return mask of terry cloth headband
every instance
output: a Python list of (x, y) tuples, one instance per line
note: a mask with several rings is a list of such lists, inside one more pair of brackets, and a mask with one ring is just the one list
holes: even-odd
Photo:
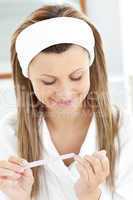
[(94, 58), (94, 48), (95, 42), (93, 33), (90, 26), (84, 21), (83, 20), (72, 17), (56, 17), (37, 22), (24, 29), (18, 36), (16, 40), (16, 50), (18, 59), (24, 76), (28, 78), (28, 66), (32, 59), (39, 53), (43, 50), (53, 45), (64, 43), (70, 43), (79, 45), (83, 47), (89, 52), (90, 58), (90, 62), (89, 66), (91, 66), (93, 62)]

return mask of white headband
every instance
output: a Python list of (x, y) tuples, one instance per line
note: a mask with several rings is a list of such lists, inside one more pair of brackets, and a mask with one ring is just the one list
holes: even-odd
[(94, 58), (94, 48), (95, 42), (94, 38), (93, 33), (90, 26), (84, 21), (83, 20), (72, 17), (55, 17), (57, 18), (52, 18), (40, 21), (33, 24), (28, 27), (21, 32), (18, 36), (16, 42), (16, 50), (18, 59), (24, 76), (28, 78), (28, 66), (32, 59), (39, 53), (43, 50), (51, 46), (56, 44), (67, 43), (71, 43), (79, 45), (83, 47), (89, 52), (90, 56), (90, 66), (92, 65)]

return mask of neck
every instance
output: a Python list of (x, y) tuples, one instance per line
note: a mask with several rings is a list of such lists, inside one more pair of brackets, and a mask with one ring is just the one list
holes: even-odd
[(92, 114), (92, 113), (89, 109), (87, 110), (82, 110), (74, 112), (60, 112), (58, 111), (54, 112), (50, 111), (52, 112), (47, 112), (47, 115), (45, 117), (46, 122), (52, 127), (53, 127), (54, 130), (62, 130), (67, 127), (67, 129), (73, 127), (73, 125), (77, 126), (81, 125), (81, 123), (85, 122), (89, 119), (91, 118)]

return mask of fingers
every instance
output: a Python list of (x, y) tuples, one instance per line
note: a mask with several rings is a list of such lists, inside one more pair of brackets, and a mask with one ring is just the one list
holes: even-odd
[[(76, 159), (78, 163), (77, 162), (77, 166), (79, 166), (81, 168), (80, 172), (82, 173), (80, 174), (83, 175), (83, 173), (86, 173), (84, 175), (86, 179), (87, 177), (87, 180), (90, 180), (94, 178), (93, 170), (92, 169), (89, 162), (88, 162), (84, 159), (79, 156), (76, 158)], [(81, 172), (82, 169), (82, 171), (85, 171), (83, 172)]]
[(91, 156), (90, 155), (86, 155), (82, 158), (79, 156), (78, 156), (74, 159), (76, 160), (83, 166), (85, 171), (86, 171), (88, 175), (89, 173), (88, 178), (92, 177), (90, 178), (93, 178), (95, 174), (96, 175), (102, 175), (102, 176), (104, 175), (105, 177), (109, 175), (109, 161), (107, 157), (106, 156), (106, 152), (104, 151), (100, 151), (98, 152), (97, 152)]
[(24, 165), (25, 159), (20, 158), (16, 156), (10, 156), (8, 159), (8, 161), (22, 166)]
[[(14, 156), (12, 156), (7, 160), (10, 162), (15, 163), (21, 166), (22, 167), (23, 167), (28, 163), (25, 159)], [(25, 171), (24, 169), (22, 174), (26, 177), (31, 177), (32, 176), (33, 178), (32, 170), (30, 169), (25, 169)]]
[(15, 180), (19, 178), (20, 178), (21, 175), (17, 173), (16, 173), (13, 171), (6, 169), (0, 168), (0, 179), (6, 179)]
[(106, 152), (104, 151), (100, 151), (94, 154), (94, 156), (98, 158), (101, 164), (103, 170), (106, 175), (108, 176), (110, 171), (109, 162), (109, 160), (107, 156), (106, 157)]
[(102, 170), (100, 161), (98, 160), (100, 159), (95, 158), (95, 157), (87, 155), (85, 155), (84, 158), (90, 165), (92, 169), (94, 174), (97, 174)]
[(20, 166), (18, 164), (9, 162), (9, 159), (8, 161), (4, 160), (1, 160), (0, 163), (0, 179), (3, 180), (7, 180), (7, 179), (11, 180), (15, 180), (21, 177), (21, 173), (24, 172), (24, 169)]
[(0, 179), (17, 179), (21, 177), (22, 174), (26, 179), (26, 177), (29, 178), (29, 176), (32, 180), (33, 178), (32, 170), (30, 169), (26, 169), (25, 171), (24, 166), (24, 164), (28, 162), (27, 161), (21, 158), (13, 156), (11, 156), (7, 161), (5, 160), (0, 160)]
[(79, 162), (77, 164), (77, 168), (80, 174), (80, 177), (87, 177), (88, 175), (84, 169), (83, 165)]
[(11, 163), (7, 161), (3, 160), (4, 161), (0, 161), (0, 168), (9, 169), (7, 170), (12, 170), (12, 171), (20, 173), (24, 171), (24, 169), (20, 166), (16, 164)]
[[(5, 192), (5, 195), (7, 191), (10, 186), (12, 187), (13, 181), (14, 180), (8, 179), (0, 179), (0, 190), (3, 192)], [(15, 180), (14, 182), (14, 188), (15, 186)]]
[(30, 184), (31, 186), (34, 182), (34, 177), (31, 169), (30, 168), (28, 169), (24, 169), (25, 166), (27, 165), (28, 161), (22, 158), (17, 157), (15, 156), (11, 156), (8, 160), (9, 162), (18, 164), (19, 165), (22, 167), (23, 167), (24, 170), (21, 174), (22, 176), (20, 177), (24, 180), (22, 181), (25, 181), (25, 187), (29, 187)]
[(102, 172), (106, 174), (106, 175), (109, 174), (109, 161), (106, 155), (106, 153), (103, 149), (102, 151), (99, 151), (95, 153), (91, 156), (89, 155), (85, 155), (84, 158), (85, 159), (89, 162), (92, 168), (94, 173), (97, 174), (101, 171)]
[[(19, 193), (15, 188), (17, 187), (18, 190), (20, 189), (20, 191), (28, 191), (28, 195), (31, 192), (34, 181), (34, 176), (33, 178), (32, 170), (30, 169), (24, 169), (24, 164), (26, 161), (24, 163), (24, 159), (18, 157), (12, 156), (7, 160), (1, 160), (0, 163), (0, 190), (6, 193), (7, 193), (8, 191), (11, 196), (14, 195), (12, 191), (16, 191), (15, 190)], [(18, 199), (17, 197), (16, 199)]]

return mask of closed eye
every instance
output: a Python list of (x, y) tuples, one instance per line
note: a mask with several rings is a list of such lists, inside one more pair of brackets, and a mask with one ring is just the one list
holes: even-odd
[[(42, 82), (46, 85), (51, 85), (55, 83), (57, 81), (47, 82), (43, 80)], [(81, 80), (82, 76), (81, 76), (77, 78), (71, 78), (72, 81), (77, 81)]]
[(80, 80), (82, 77), (81, 75), (80, 77), (76, 78), (71, 78), (71, 80), (76, 81)]

